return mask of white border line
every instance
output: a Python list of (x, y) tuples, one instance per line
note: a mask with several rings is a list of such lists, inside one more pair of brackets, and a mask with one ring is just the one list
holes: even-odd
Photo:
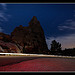
[[(4, 4), (75, 4), (75, 3), (66, 3), (60, 2), (62, 3), (57, 2), (59, 3), (55, 2), (57, 3), (48, 3), (50, 2), (46, 3), (41, 3), (43, 2), (39, 3), (40, 2), (34, 3), (35, 2), (31, 3), (26, 3), (22, 2), (24, 3), (20, 3), (14, 2), (16, 3), (12, 2), (12, 3), (9, 2)], [(2, 1), (2, 3), (3, 3), (3, 2)], [(0, 4), (1, 4), (1, 3), (0, 2)]]

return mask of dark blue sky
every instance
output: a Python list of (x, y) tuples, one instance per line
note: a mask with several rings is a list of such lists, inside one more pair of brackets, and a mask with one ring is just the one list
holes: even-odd
[[(55, 39), (60, 42), (62, 42), (60, 38), (59, 40), (60, 36), (63, 40), (65, 40), (64, 38), (73, 36), (74, 38), (75, 31), (75, 4), (59, 4), (61, 3), (57, 4), (34, 4), (36, 3), (32, 4), (28, 4), (20, 3), (22, 4), (12, 3), (14, 4), (6, 3), (7, 4), (3, 3), (1, 4), (0, 2), (0, 32), (8, 33), (9, 34), (13, 31), (15, 27), (20, 25), (27, 26), (28, 26), (28, 24), (34, 15), (35, 16), (36, 16), (38, 20), (39, 20), (42, 27), (44, 31), (48, 46), (50, 41), (51, 43), (51, 40)], [(68, 43), (68, 41), (73, 39), (73, 38), (69, 38), (69, 40), (65, 43)], [(64, 44), (63, 42), (62, 44)], [(75, 45), (74, 43), (73, 45)]]

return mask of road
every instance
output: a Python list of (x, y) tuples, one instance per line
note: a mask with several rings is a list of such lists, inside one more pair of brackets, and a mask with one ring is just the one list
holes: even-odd
[(75, 58), (57, 58), (53, 57), (55, 58), (51, 57), (33, 57), (19, 56), (8, 56), (10, 57), (6, 56), (8, 57), (0, 57), (0, 72), (50, 72), (55, 71), (59, 72), (63, 71), (63, 72), (65, 71), (72, 72), (70, 71), (75, 72)]
[(32, 57), (28, 56), (0, 56), (0, 67), (3, 66), (14, 64), (19, 63), (23, 61), (24, 61), (35, 59), (39, 57), (34, 57), (30, 56)]

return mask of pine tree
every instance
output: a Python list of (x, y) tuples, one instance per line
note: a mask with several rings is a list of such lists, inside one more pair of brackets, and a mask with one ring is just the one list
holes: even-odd
[(61, 44), (55, 40), (53, 40), (51, 44), (51, 49), (50, 50), (54, 52), (56, 51), (59, 52), (61, 51)]

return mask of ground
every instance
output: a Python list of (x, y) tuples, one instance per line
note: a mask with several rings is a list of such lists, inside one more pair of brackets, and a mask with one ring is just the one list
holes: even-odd
[[(55, 71), (59, 72), (64, 71), (62, 72), (66, 71), (70, 72), (70, 71), (74, 72), (75, 70), (75, 58), (62, 58), (48, 57), (40, 57), (32, 58), (34, 57), (28, 58), (24, 58), (23, 56), (23, 60), (21, 56), (21, 58), (18, 57), (16, 57), (20, 59), (19, 60), (18, 62), (17, 60), (15, 64), (14, 62), (10, 64), (9, 63), (2, 66), (0, 64), (0, 72), (50, 72)], [(16, 59), (16, 58), (15, 56), (15, 60), (12, 61), (15, 61)], [(20, 60), (21, 59), (21, 62)]]

